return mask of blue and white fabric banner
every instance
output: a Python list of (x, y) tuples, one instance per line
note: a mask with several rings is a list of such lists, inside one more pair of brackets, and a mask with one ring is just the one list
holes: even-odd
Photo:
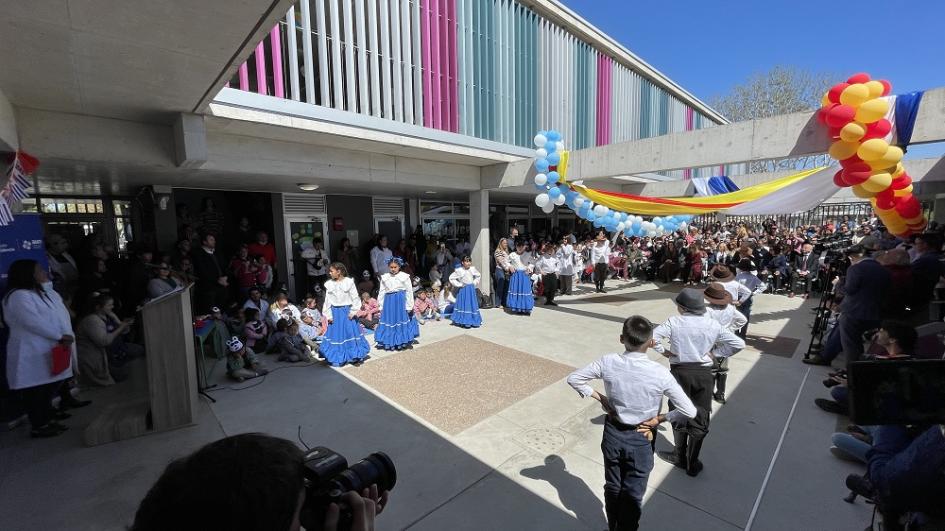
[(910, 144), (919, 106), (921, 102), (923, 90), (904, 94), (888, 96), (889, 108), (885, 117), (892, 125), (890, 132), (884, 139), (891, 145), (896, 145), (905, 148)]
[(724, 176), (702, 177), (698, 177), (690, 179), (695, 189), (694, 197), (704, 197), (733, 192), (739, 190), (738, 186), (727, 177), (723, 175)]

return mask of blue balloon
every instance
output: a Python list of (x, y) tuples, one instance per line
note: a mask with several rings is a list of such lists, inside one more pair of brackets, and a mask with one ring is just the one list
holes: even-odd
[(539, 130), (541, 131), (538, 131), (537, 135), (545, 136), (547, 139), (548, 131), (544, 130)]
[(573, 202), (573, 201), (579, 194), (576, 192), (572, 190), (567, 190), (565, 193), (568, 202)]
[(561, 196), (561, 193), (560, 188), (556, 187), (552, 187), (548, 190), (548, 194), (551, 199), (555, 199), (560, 196)]
[(549, 130), (545, 136), (549, 141), (556, 142), (560, 140), (561, 140), (561, 136), (559, 132), (555, 130)]
[(561, 157), (559, 153), (555, 152), (549, 152), (546, 158), (550, 165), (555, 166), (560, 162)]
[(541, 173), (547, 172), (550, 165), (547, 159), (541, 158), (543, 159), (537, 159), (535, 163), (535, 167), (538, 172)]
[(559, 181), (560, 177), (560, 176), (557, 171), (552, 171), (547, 174), (547, 183), (553, 185)]
[(632, 221), (631, 227), (635, 230), (639, 230), (641, 227), (641, 222), (639, 221), (634, 221), (633, 223)]
[(669, 232), (673, 232), (675, 231), (677, 227), (676, 225), (671, 223), (667, 223), (664, 221), (663, 227), (665, 231)]
[(654, 217), (651, 222), (658, 226), (662, 225), (663, 221), (661, 217)]
[(541, 192), (546, 192), (547, 190), (547, 186), (545, 185), (536, 185), (538, 184), (534, 185), (536, 189), (537, 190)]
[(593, 226), (596, 228), (599, 228), (603, 226), (600, 220), (599, 219), (595, 219), (593, 222)]
[(622, 222), (626, 222), (628, 218), (629, 217), (627, 213), (622, 213), (621, 211), (620, 216), (620, 221)]

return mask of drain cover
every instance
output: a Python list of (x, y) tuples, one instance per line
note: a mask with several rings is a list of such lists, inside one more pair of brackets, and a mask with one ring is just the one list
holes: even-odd
[(565, 437), (561, 431), (556, 429), (541, 428), (527, 430), (523, 435), (523, 442), (531, 449), (537, 452), (547, 454), (556, 452), (564, 446), (566, 441)]

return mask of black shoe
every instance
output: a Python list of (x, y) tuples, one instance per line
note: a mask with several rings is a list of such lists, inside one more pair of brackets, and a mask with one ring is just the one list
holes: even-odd
[(696, 477), (703, 469), (703, 464), (699, 459), (704, 438), (696, 438), (690, 437), (687, 450), (686, 459), (686, 473), (691, 477)]
[(84, 407), (89, 405), (93, 402), (89, 400), (79, 400), (70, 394), (68, 398), (60, 400), (60, 409), (72, 409)]
[(57, 436), (61, 434), (65, 430), (61, 430), (59, 425), (50, 423), (37, 429), (32, 429), (30, 434), (32, 438), (47, 438)]
[(808, 358), (801, 359), (803, 363), (811, 365), (830, 366), (831, 364), (829, 361), (825, 360), (819, 355), (813, 355)]
[(657, 455), (660, 459), (679, 468), (686, 469), (686, 464), (684, 459), (680, 459), (675, 451), (658, 451)]
[(602, 288), (600, 291), (600, 293), (606, 293), (606, 290)]
[(830, 378), (829, 378), (822, 381), (823, 385), (828, 388), (831, 388), (837, 385), (840, 385), (840, 382), (834, 379)]
[(872, 485), (865, 477), (855, 474), (851, 474), (846, 477), (845, 484), (850, 491), (867, 499), (873, 500), (874, 494)]
[(815, 403), (818, 407), (827, 412), (837, 414), (847, 414), (847, 409), (837, 402), (833, 400), (821, 398), (817, 398), (819, 399), (815, 399)]
[(61, 410), (55, 411), (55, 412), (53, 416), (55, 420), (65, 420), (69, 418), (71, 418), (72, 415)]
[(722, 392), (717, 392), (713, 394), (713, 400), (721, 404), (725, 404), (726, 402), (725, 394)]

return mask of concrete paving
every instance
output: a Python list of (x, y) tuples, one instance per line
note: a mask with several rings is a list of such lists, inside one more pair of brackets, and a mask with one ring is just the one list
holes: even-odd
[[(82, 447), (80, 431), (100, 407), (123, 393), (121, 387), (84, 393), (96, 402), (67, 421), (74, 430), (52, 440), (30, 440), (26, 427), (0, 434), (0, 513), (4, 514), (4, 529), (122, 529), (132, 520), (137, 504), (169, 461), (213, 440), (237, 433), (259, 431), (308, 443), (329, 446), (354, 461), (378, 449), (387, 452), (397, 465), (399, 480), (390, 505), (378, 522), (378, 529), (443, 530), (533, 529), (552, 530), (604, 530), (602, 461), (600, 451), (603, 416), (597, 403), (580, 397), (560, 378), (540, 388), (532, 385), (526, 370), (520, 378), (535, 391), (496, 397), (504, 406), (470, 426), (429, 420), (417, 412), (365, 383), (377, 378), (371, 364), (338, 370), (319, 365), (289, 366), (266, 359), (271, 368), (280, 367), (264, 379), (237, 384), (225, 381), (220, 363), (211, 377), (221, 385), (211, 393), (219, 402), (201, 401), (198, 423), (192, 427), (93, 448)], [(861, 466), (833, 458), (826, 448), (839, 420), (813, 406), (813, 398), (827, 394), (820, 384), (826, 369), (801, 364), (814, 302), (768, 295), (756, 298), (750, 334), (798, 339), (794, 353), (764, 353), (747, 349), (730, 360), (729, 403), (715, 408), (710, 435), (703, 450), (704, 472), (695, 479), (657, 459), (645, 500), (642, 530), (698, 529), (728, 531), (747, 528), (760, 530), (859, 529), (869, 523), (871, 505), (843, 503), (845, 474), (863, 471)], [(557, 309), (538, 306), (531, 317), (508, 315), (498, 310), (483, 311), (484, 327), (466, 331), (443, 322), (424, 325), (417, 353), (453, 344), (472, 344), (479, 350), (487, 342), (570, 367), (580, 367), (606, 352), (618, 351), (619, 322), (635, 312), (658, 322), (675, 312), (671, 299), (678, 287), (667, 289), (651, 284), (611, 282), (609, 291), (629, 297), (625, 304), (610, 298), (597, 302), (583, 285), (573, 297), (561, 297)], [(423, 368), (400, 362), (415, 352), (371, 352), (376, 360), (389, 359), (401, 378), (410, 373), (438, 399), (435, 382), (425, 382)], [(423, 355), (432, 375), (444, 369), (435, 365), (461, 359), (444, 352), (443, 361)], [(667, 430), (659, 434), (658, 449), (671, 448), (671, 434)], [(58, 501), (38, 511), (31, 508), (51, 495)], [(477, 379), (488, 378), (489, 366), (480, 366)], [(463, 334), (482, 340), (463, 343)], [(535, 377), (548, 381), (547, 372)]]

